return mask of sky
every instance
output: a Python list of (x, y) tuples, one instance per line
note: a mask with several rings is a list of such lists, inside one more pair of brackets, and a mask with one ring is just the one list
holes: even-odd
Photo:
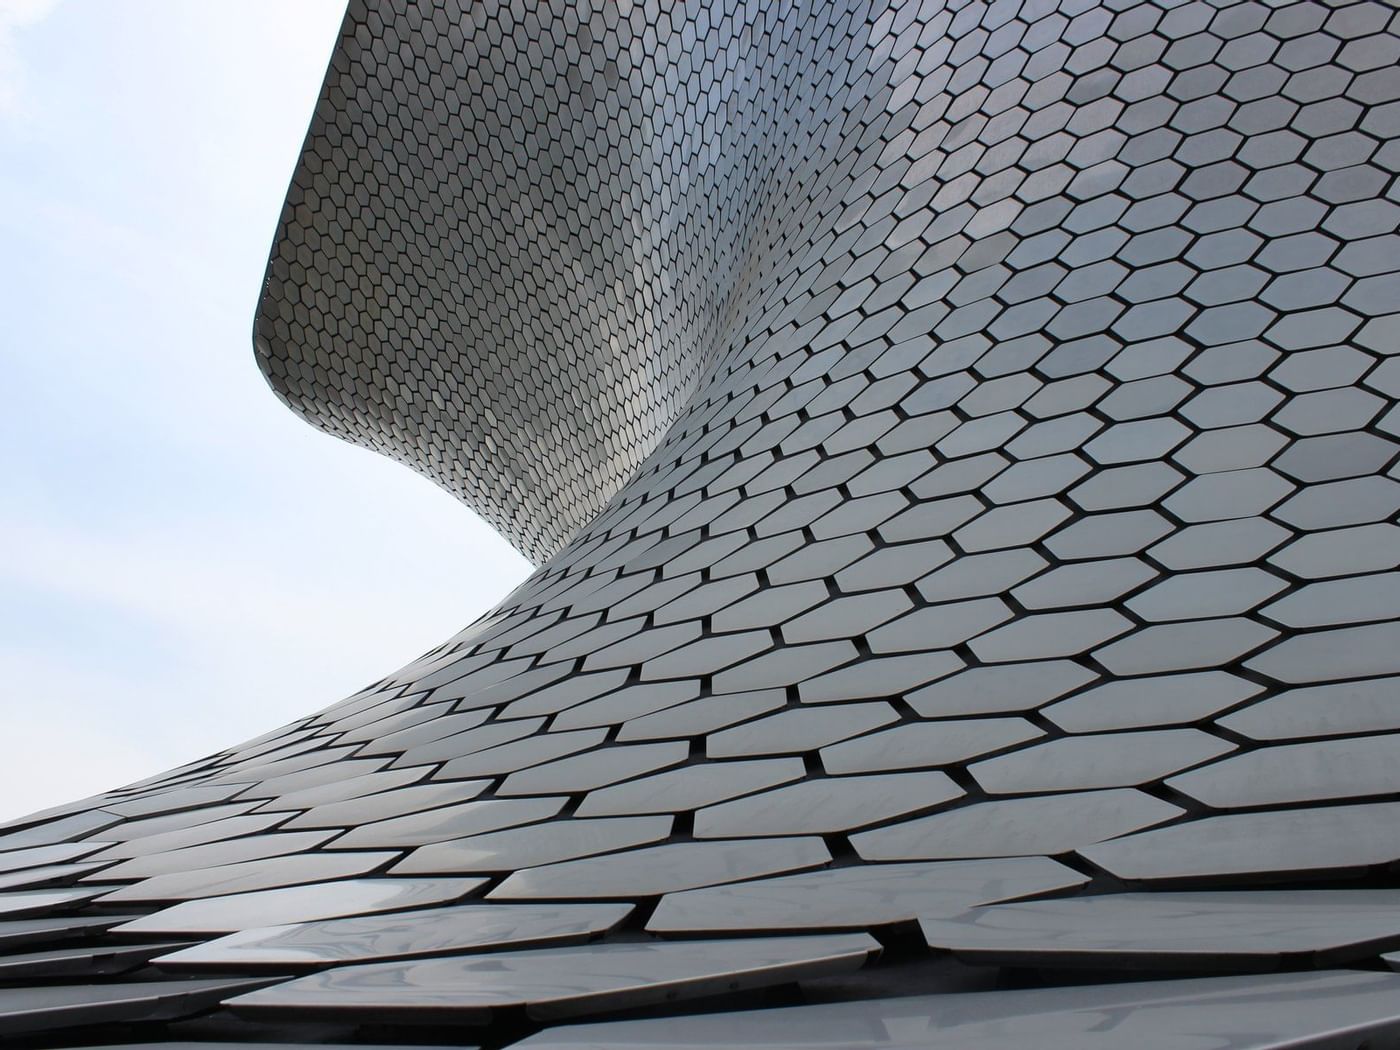
[(317, 432), (277, 402), (254, 363), (249, 333), (271, 238), (343, 10), (345, 0), (0, 0), (0, 561), (0, 821), (105, 790), (226, 747), (313, 712), (379, 678), (456, 632), (507, 594), (529, 572), (526, 560), (454, 498), (402, 466)]

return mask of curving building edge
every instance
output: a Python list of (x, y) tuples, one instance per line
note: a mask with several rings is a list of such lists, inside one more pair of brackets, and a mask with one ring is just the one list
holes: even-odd
[(254, 328), (258, 361), (278, 395), (313, 425), (401, 460), (458, 495), (540, 565), (495, 611), (413, 663), (328, 709), (206, 760), (0, 828), (0, 1033), (20, 1045), (369, 1044), (563, 1048), (1350, 1048), (1400, 1045), (1400, 827), (1400, 321), (1400, 15), (1388, 2), (1062, 0), (389, 5), (352, 0), (281, 219)]

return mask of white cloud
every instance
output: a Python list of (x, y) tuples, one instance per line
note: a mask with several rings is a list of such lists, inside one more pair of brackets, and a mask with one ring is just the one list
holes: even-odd
[[(304, 502), (279, 502), (275, 516), (263, 505), (251, 519), (240, 507), (164, 507), (120, 524), (94, 506), (90, 521), (29, 502), (0, 512), (0, 709), (7, 733), (0, 740), (0, 819), (121, 784), (224, 748), (329, 705), (444, 641), (509, 591), (526, 572), (525, 563), (453, 500), (395, 466), (322, 439), (317, 444), (362, 461), (354, 477), (387, 505), (368, 505), (322, 480)], [(82, 770), (78, 781), (37, 773), (50, 765)]]
[[(146, 692), (138, 682), (123, 681), (121, 676), (69, 667), (46, 653), (0, 644), (0, 665), (5, 681), (0, 703), (17, 712), (6, 720), (4, 762), (0, 769), (0, 820), (18, 817), (64, 802), (84, 798), (139, 779), (176, 762), (169, 761), (171, 748), (157, 737), (122, 730), (145, 704)], [(192, 740), (184, 749), (191, 758), (200, 748)], [(75, 704), (71, 698), (87, 698), (87, 703)]]
[(0, 116), (13, 116), (23, 112), (24, 87), (26, 74), (16, 38), (21, 31), (37, 24), (49, 16), (58, 5), (59, 0), (0, 0)]
[[(0, 517), (0, 590), (20, 599), (39, 623), (15, 623), (0, 642), (0, 710), (7, 710), (0, 766), (0, 820), (123, 784), (229, 746), (335, 702), (441, 642), (514, 584), (524, 568), (509, 557), (477, 573), (475, 595), (441, 586), (462, 572), (462, 552), (431, 542), (388, 565), (376, 531), (348, 531), (347, 543), (370, 541), (361, 572), (334, 571), (355, 555), (337, 538), (292, 560), (274, 546), (281, 530), (296, 543), (318, 522), (301, 518), (259, 536), (234, 522), (179, 520), (164, 530), (148, 520), (140, 530), (114, 534), (32, 515)], [(434, 535), (433, 523), (406, 517), (401, 524)], [(471, 520), (464, 510), (454, 509), (464, 526)]]
[(53, 523), (38, 527), (11, 520), (0, 520), (0, 547), (25, 553), (10, 566), (10, 582), (38, 587), (92, 609), (101, 605), (122, 618), (146, 618), (177, 637), (234, 632), (248, 642), (273, 644), (285, 634), (282, 621), (306, 625), (326, 637), (339, 637), (364, 619), (351, 600), (357, 593), (348, 579), (337, 589), (330, 581), (280, 577), (273, 566), (249, 561), (245, 544), (226, 544), (218, 533), (147, 533), (128, 537), (92, 536)]

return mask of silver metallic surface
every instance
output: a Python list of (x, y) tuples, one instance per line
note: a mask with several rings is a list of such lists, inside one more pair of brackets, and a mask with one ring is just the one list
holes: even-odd
[[(411, 663), (319, 713), (180, 768), (0, 827), (0, 952), (17, 955), (190, 939), (190, 959), (270, 925), (308, 923), (321, 961), (435, 945), (446, 954), (324, 970), (250, 999), (277, 1005), (285, 1039), (394, 1042), (343, 1003), (371, 991), (399, 1027), (510, 1004), (472, 1039), (484, 1045), (822, 1046), (1343, 1047), (1395, 1035), (1395, 985), (1359, 918), (1400, 866), (1400, 626), (1395, 569), (1400, 560), (1400, 13), (1386, 0), (658, 0), (402, 3), (352, 0), (274, 240), (254, 332), (257, 360), (279, 397), (316, 426), (401, 460), (463, 498), (540, 566), (490, 613)], [(593, 944), (506, 951), (508, 935), (457, 938), (429, 916), (585, 905), (629, 910)], [(1050, 987), (1014, 991), (990, 963), (940, 954), (915, 932), (979, 906), (991, 915), (1075, 916), (1073, 930), (1018, 928), (1005, 959)], [(1165, 929), (1205, 931), (1173, 960), (1198, 980), (1085, 987), (1071, 974), (1085, 954), (1162, 962)], [(553, 959), (570, 960), (590, 1009), (621, 1014), (646, 1000), (663, 1019), (531, 1035), (560, 994)], [(227, 1042), (267, 1035), (242, 1015), (177, 995), (161, 1001)], [(96, 1013), (41, 1010), (47, 1041), (102, 1042)], [(1332, 959), (1375, 970), (1238, 979), (1220, 971)], [(816, 949), (762, 961), (766, 934), (804, 931)], [(93, 1002), (123, 1003), (143, 971), (83, 989)], [(642, 959), (688, 959), (675, 986)], [(1286, 893), (1289, 907), (1263, 918), (1246, 902)], [(1166, 922), (1182, 893), (1215, 901)], [(406, 940), (370, 935), (401, 911)], [(700, 1015), (733, 984), (735, 1012)], [(317, 1028), (323, 1000), (341, 1028)]]

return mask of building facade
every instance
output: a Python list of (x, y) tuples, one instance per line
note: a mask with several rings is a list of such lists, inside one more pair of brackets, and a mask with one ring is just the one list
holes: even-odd
[(1400, 796), (1400, 13), (1383, 0), (907, 0), (387, 4), (352, 0), (279, 225), (253, 332), (258, 362), (278, 396), (315, 426), (398, 459), (458, 495), (539, 566), (496, 610), (412, 663), (326, 710), (197, 763), (0, 828), (0, 1032), (37, 1046), (234, 1043), (711, 1048), (1381, 1047), (1399, 1039)]

